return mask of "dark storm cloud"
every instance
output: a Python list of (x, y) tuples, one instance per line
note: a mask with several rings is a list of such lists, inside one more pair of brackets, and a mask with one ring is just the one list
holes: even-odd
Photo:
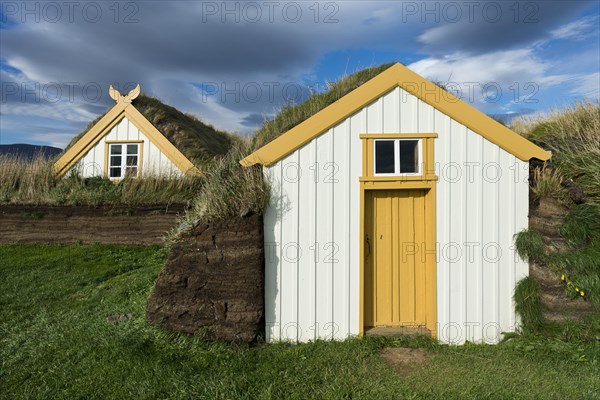
[[(300, 3), (302, 18), (294, 22), (293, 10), (283, 13), (286, 2), (279, 3), (271, 18), (264, 3), (258, 2), (263, 14), (256, 22), (251, 22), (256, 16), (241, 2), (150, 1), (146, 2), (89, 2), (101, 8), (102, 16), (96, 23), (82, 17), (81, 11), (75, 13), (73, 22), (64, 17), (53, 23), (42, 18), (39, 23), (15, 14), (0, 35), (0, 58), (11, 68), (23, 71), (23, 76), (3, 75), (10, 82), (36, 81), (42, 84), (56, 82), (63, 87), (67, 84), (74, 88), (75, 102), (46, 106), (58, 108), (53, 114), (61, 115), (74, 114), (77, 107), (79, 121), (90, 114), (100, 114), (113, 104), (107, 93), (108, 84), (113, 84), (124, 92), (127, 84), (140, 83), (144, 92), (153, 95), (185, 112), (192, 112), (222, 128), (231, 129), (253, 128), (263, 122), (265, 115), (271, 115), (286, 101), (300, 102), (309, 92), (302, 77), (311, 71), (323, 55), (332, 51), (352, 49), (416, 52), (423, 44), (431, 55), (438, 56), (459, 51), (486, 53), (498, 49), (528, 45), (548, 35), (549, 30), (562, 24), (590, 2), (538, 2), (537, 23), (512, 23), (510, 5), (515, 2), (495, 2), (502, 5), (503, 18), (497, 23), (486, 22), (481, 13), (485, 3), (480, 3), (472, 23), (465, 14), (460, 21), (453, 23), (441, 13), (447, 2), (329, 2), (338, 8), (331, 24), (323, 21), (331, 10), (322, 9), (317, 21), (309, 8), (314, 2)], [(220, 93), (209, 96), (193, 88), (207, 82), (234, 92), (223, 100)], [(422, 15), (425, 5), (440, 8), (437, 16)], [(530, 1), (520, 3), (520, 21), (528, 16), (526, 6)], [(252, 89), (258, 86), (262, 96), (255, 98)], [(94, 89), (100, 88), (101, 96), (96, 100)], [(120, 9), (117, 17), (114, 13), (115, 3)], [(34, 115), (38, 110), (32, 107), (29, 112)], [(235, 10), (228, 14), (223, 7)], [(81, 10), (87, 3), (79, 2)], [(23, 2), (9, 2), (21, 6)]]
[(303, 67), (309, 65), (316, 56), (311, 38), (317, 39), (311, 31), (300, 33), (296, 24), (281, 23), (272, 25), (267, 24), (223, 23), (217, 18), (203, 20), (202, 10), (198, 7), (188, 7), (186, 3), (147, 2), (140, 5), (137, 22), (115, 24), (109, 16), (94, 24), (84, 21), (33, 24), (29, 23), (23, 28), (4, 31), (2, 35), (2, 53), (6, 54), (9, 61), (20, 56), (27, 57), (31, 68), (43, 70), (46, 74), (61, 80), (75, 79), (76, 81), (89, 80), (92, 74), (94, 81), (109, 81), (117, 76), (120, 81), (136, 80), (148, 69), (170, 75), (179, 74), (197, 74), (199, 70), (209, 75), (217, 73), (223, 76), (236, 76), (243, 71), (259, 71), (271, 73), (286, 70), (291, 66)]
[[(11, 65), (23, 70), (28, 79), (45, 84), (49, 82), (67, 83), (75, 88), (75, 96), (89, 112), (99, 105), (107, 107), (112, 103), (106, 92), (109, 84), (121, 87), (130, 82), (140, 83), (144, 91), (162, 98), (167, 92), (173, 95), (172, 105), (194, 109), (184, 97), (190, 95), (189, 87), (172, 82), (208, 82), (238, 91), (239, 100), (231, 97), (221, 104), (224, 108), (241, 112), (260, 113), (282, 103), (284, 94), (281, 90), (268, 91), (275, 86), (281, 88), (290, 81), (283, 74), (295, 76), (311, 67), (324, 48), (334, 47), (336, 26), (320, 24), (313, 29), (305, 29), (311, 22), (307, 20), (291, 23), (279, 17), (272, 23), (249, 24), (242, 19), (237, 24), (232, 16), (224, 23), (219, 15), (206, 16), (200, 2), (142, 2), (135, 16), (137, 22), (115, 23), (107, 7), (102, 8), (106, 16), (94, 24), (79, 17), (72, 22), (64, 20), (54, 23), (26, 21), (13, 29), (2, 31), (0, 42), (3, 58)], [(248, 101), (246, 88), (259, 84), (263, 93), (258, 101)], [(166, 89), (163, 81), (170, 81), (181, 93), (173, 93), (173, 88)], [(99, 101), (93, 92), (96, 87), (103, 91)], [(196, 109), (202, 110), (206, 104), (200, 104)]]

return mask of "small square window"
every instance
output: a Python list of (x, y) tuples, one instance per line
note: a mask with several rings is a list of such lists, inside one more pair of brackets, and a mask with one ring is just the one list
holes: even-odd
[(421, 139), (376, 139), (374, 142), (374, 175), (417, 175), (421, 173), (420, 169), (421, 157)]

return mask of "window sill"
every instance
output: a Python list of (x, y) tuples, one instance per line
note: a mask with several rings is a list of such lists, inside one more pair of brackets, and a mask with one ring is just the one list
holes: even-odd
[(392, 175), (388, 176), (363, 176), (359, 177), (359, 182), (387, 182), (410, 181), (437, 181), (438, 177), (435, 175), (429, 175), (425, 176), (421, 175)]

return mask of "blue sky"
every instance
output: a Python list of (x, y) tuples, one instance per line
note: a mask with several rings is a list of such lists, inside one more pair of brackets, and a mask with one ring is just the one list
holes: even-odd
[(249, 134), (287, 101), (300, 102), (311, 92), (323, 90), (327, 83), (363, 68), (391, 61), (401, 62), (425, 77), (447, 84), (455, 93), (485, 113), (504, 116), (543, 112), (587, 98), (596, 100), (600, 94), (600, 1), (478, 1), (268, 2), (159, 1), (141, 2), (0, 2), (0, 144), (25, 143), (62, 146), (113, 103), (108, 94), (109, 83), (125, 92), (139, 82), (143, 91), (222, 129)]

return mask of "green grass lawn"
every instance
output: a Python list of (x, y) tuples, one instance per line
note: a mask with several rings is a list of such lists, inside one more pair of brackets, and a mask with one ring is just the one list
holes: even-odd
[[(200, 338), (175, 335), (149, 325), (144, 318), (145, 300), (166, 258), (165, 250), (155, 247), (124, 246), (9, 245), (0, 247), (0, 399), (96, 398), (101, 399), (149, 398), (240, 399), (300, 398), (335, 399), (483, 399), (587, 399), (600, 398), (600, 345), (598, 341), (580, 340), (578, 334), (559, 329), (552, 336), (520, 337), (496, 346), (470, 344), (459, 347), (439, 345), (424, 338), (379, 339), (371, 338), (297, 345), (285, 344), (262, 344), (252, 347), (206, 342)], [(431, 353), (431, 358), (408, 373), (406, 367), (389, 365), (379, 354), (384, 347), (422, 347)], [(107, 322), (106, 317), (121, 313), (133, 313), (132, 319), (115, 323)]]

